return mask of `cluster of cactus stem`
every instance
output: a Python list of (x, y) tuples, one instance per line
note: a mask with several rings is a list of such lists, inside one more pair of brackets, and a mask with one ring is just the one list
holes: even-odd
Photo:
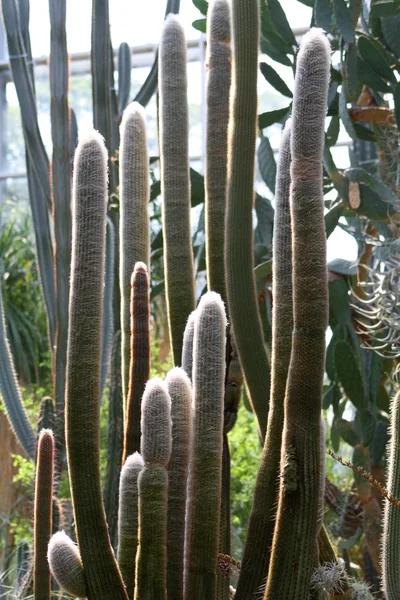
[[(208, 20), (208, 101), (205, 224), (208, 288), (196, 307), (194, 269), (191, 242), (185, 37), (179, 20), (171, 14), (165, 21), (159, 55), (159, 117), (161, 178), (167, 310), (175, 368), (164, 379), (150, 377), (150, 223), (148, 210), (150, 177), (144, 108), (134, 102), (125, 111), (120, 130), (120, 255), (121, 329), (123, 440), (120, 448), (117, 544), (111, 539), (105, 514), (100, 471), (100, 411), (107, 198), (107, 153), (102, 135), (94, 132), (80, 141), (75, 156), (72, 199), (72, 247), (66, 380), (66, 446), (77, 544), (62, 530), (51, 536), (54, 445), (52, 432), (43, 428), (38, 441), (35, 495), (34, 599), (47, 600), (51, 593), (50, 570), (59, 587), (76, 597), (91, 600), (225, 600), (274, 599), (350, 598), (348, 587), (330, 595), (329, 587), (315, 586), (317, 570), (336, 561), (323, 527), (323, 462), (325, 439), (320, 423), (328, 304), (322, 170), (322, 159), (331, 49), (323, 31), (314, 28), (304, 37), (298, 54), (292, 114), (283, 131), (276, 185), (273, 273), (273, 328), (271, 367), (264, 344), (253, 274), (252, 210), (254, 195), (254, 166), (257, 130), (257, 83), (259, 40), (259, 1), (247, 0), (212, 0)], [(242, 376), (257, 420), (263, 448), (236, 592), (230, 587), (229, 574), (219, 568), (219, 555), (229, 564), (230, 549), (228, 433), (236, 419)], [(384, 585), (388, 600), (400, 599), (400, 585), (397, 564), (400, 517), (395, 506), (387, 505), (384, 535)], [(398, 449), (393, 441), (388, 489), (399, 497)], [(393, 434), (398, 434), (399, 398), (393, 408)], [(9, 370), (9, 349), (4, 348), (2, 369)]]

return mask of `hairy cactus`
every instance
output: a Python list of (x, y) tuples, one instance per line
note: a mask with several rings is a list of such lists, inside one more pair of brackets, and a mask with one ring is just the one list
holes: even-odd
[(100, 426), (100, 381), (102, 315), (104, 272), (107, 186), (107, 155), (102, 138), (96, 131), (79, 142), (75, 157), (73, 188), (73, 227), (69, 321), (66, 399), (66, 435), (69, 473), (73, 502), (77, 537), (84, 568), (88, 600), (119, 600), (127, 598), (124, 585), (111, 547), (102, 499), (100, 472), (100, 450), (99, 446)]
[(53, 535), (48, 546), (48, 559), (52, 575), (55, 579), (61, 588), (70, 594), (79, 598), (86, 598), (87, 591), (82, 562), (78, 548), (64, 531), (60, 531)]
[[(382, 544), (382, 577), (383, 589), (387, 600), (400, 600), (400, 575), (397, 560), (400, 548), (400, 539), (399, 535), (400, 527), (400, 513), (399, 508), (385, 499)], [(397, 393), (393, 400), (391, 410), (391, 437), (388, 450), (388, 474), (387, 487), (388, 493), (396, 498), (400, 497), (399, 439), (400, 417), (400, 392)]]
[(125, 434), (123, 460), (129, 455), (140, 450), (140, 426), (141, 402), (146, 383), (150, 374), (150, 313), (149, 280), (147, 268), (144, 263), (138, 262), (135, 266), (131, 282), (131, 329), (130, 362), (129, 384), (126, 411)]
[(225, 368), (226, 319), (224, 306), (219, 295), (213, 292), (208, 292), (201, 298), (196, 314), (193, 350), (193, 420), (190, 471), (188, 489), (186, 542), (185, 547), (185, 600), (192, 600), (208, 598), (214, 600), (216, 592), (216, 577), (220, 515), (223, 423)]
[(188, 129), (187, 79), (186, 70), (186, 44), (183, 27), (176, 15), (170, 14), (165, 21), (159, 52), (159, 117), (161, 180), (164, 245), (164, 259), (166, 294), (169, 327), (175, 366), (181, 366), (182, 345), (187, 318), (195, 306), (194, 269), (190, 225), (190, 185), (189, 174)]
[(269, 379), (269, 363), (264, 343), (258, 308), (253, 270), (253, 219), (252, 212), (254, 200), (254, 171), (257, 117), (257, 89), (259, 34), (259, 0), (234, 0), (232, 4), (233, 70), (233, 80), (230, 105), (231, 109), (228, 149), (228, 173), (226, 231), (226, 258), (227, 290), (229, 315), (234, 332), (240, 361), (252, 406), (257, 417), (261, 437), (265, 438), (270, 390)]
[(120, 277), (121, 305), (122, 380), (125, 415), (129, 385), (130, 353), (130, 331), (131, 319), (130, 310), (131, 288), (131, 277), (136, 262), (142, 262), (146, 265), (150, 266), (150, 224), (148, 208), (150, 193), (149, 184), (150, 180), (148, 152), (147, 147), (146, 121), (144, 109), (140, 104), (134, 102), (127, 107), (124, 113), (121, 125), (121, 137), (119, 161), (120, 177)]
[(322, 178), (322, 155), (324, 144), (324, 130), (330, 63), (330, 44), (320, 30), (313, 29), (303, 38), (297, 61), (292, 118), (291, 145), (291, 179), (290, 202), (292, 225), (293, 276), (293, 306), (294, 324), (291, 357), (286, 390), (284, 427), (282, 441), (281, 476), (278, 507), (265, 600), (291, 599), (304, 600), (308, 598), (312, 568), (314, 564), (320, 500), (320, 425), (325, 348), (325, 335), (328, 318), (328, 296), (326, 262), (326, 246)]
[(166, 584), (167, 558), (167, 504), (168, 484), (167, 465), (170, 459), (172, 442), (171, 435), (171, 401), (166, 384), (161, 379), (157, 377), (152, 379), (147, 383), (143, 397), (141, 425), (142, 432), (141, 443), (141, 453), (145, 464), (138, 478), (139, 502), (139, 545), (137, 554), (136, 569), (135, 600), (166, 600), (167, 596)]
[(182, 358), (182, 367), (188, 376), (192, 382), (193, 358), (193, 346), (194, 330), (196, 314), (196, 311), (192, 311), (188, 318), (184, 333), (183, 343)]
[(178, 367), (168, 373), (166, 381), (171, 399), (172, 436), (172, 448), (171, 457), (168, 466), (168, 511), (167, 534), (167, 598), (171, 600), (183, 600), (183, 590), (185, 523), (187, 481), (189, 466), (192, 412), (191, 404), (192, 396), (191, 383), (186, 373)]
[(134, 454), (128, 456), (121, 471), (119, 490), (118, 540), (118, 562), (120, 569), (127, 591), (129, 599), (133, 598), (135, 583), (135, 564), (138, 542), (138, 477), (144, 465), (143, 459), (139, 453), (135, 452)]
[(243, 600), (255, 595), (267, 576), (270, 559), (269, 551), (272, 541), (275, 522), (275, 510), (278, 491), (286, 383), (290, 360), (293, 323), (291, 227), (289, 200), (290, 174), (290, 137), (291, 129), (289, 121), (284, 130), (280, 148), (280, 155), (277, 173), (275, 203), (275, 215), (273, 257), (273, 304), (270, 411), (266, 436), (257, 477), (247, 535), (236, 594), (237, 600)]
[(34, 560), (33, 583), (33, 591), (35, 600), (50, 600), (51, 590), (49, 565), (47, 559), (47, 548), (52, 532), (53, 481), (54, 463), (54, 442), (53, 431), (46, 429), (42, 429), (39, 435), (37, 454), (35, 484), (34, 511)]
[(206, 62), (208, 66), (207, 97), (207, 126), (206, 149), (205, 184), (205, 217), (207, 278), (208, 289), (219, 293), (224, 301), (226, 300), (225, 267), (224, 263), (225, 241), (225, 234), (223, 226), (225, 221), (226, 205), (227, 157), (227, 145), (229, 114), (229, 97), (231, 81), (230, 14), (230, 7), (227, 0), (213, 0), (208, 11), (207, 42), (207, 55)]

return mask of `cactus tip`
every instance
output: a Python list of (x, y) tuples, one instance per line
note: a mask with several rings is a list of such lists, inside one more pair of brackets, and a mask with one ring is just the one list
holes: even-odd
[(301, 41), (300, 46), (300, 51), (305, 49), (305, 47), (310, 47), (310, 46), (314, 48), (318, 46), (326, 52), (326, 57), (328, 61), (330, 59), (331, 51), (331, 47), (328, 39), (323, 29), (317, 27), (313, 27), (305, 34)]
[(144, 465), (144, 461), (140, 453), (136, 452), (128, 456), (124, 464), (123, 469), (124, 470), (127, 468), (133, 469), (136, 468), (140, 470), (142, 469)]

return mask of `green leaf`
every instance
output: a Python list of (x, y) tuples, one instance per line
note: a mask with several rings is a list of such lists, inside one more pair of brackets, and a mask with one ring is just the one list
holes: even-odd
[(359, 94), (360, 89), (360, 85), (358, 80), (357, 69), (357, 48), (354, 43), (350, 43), (347, 48), (345, 65), (347, 77), (345, 81), (347, 86), (347, 93), (346, 98), (350, 101), (356, 100)]
[(206, 0), (192, 0), (193, 3), (200, 12), (205, 16), (207, 15), (209, 4)]
[(306, 6), (311, 7), (309, 8), (314, 8), (314, 0), (297, 0), (301, 3)]
[(204, 19), (198, 19), (193, 22), (192, 23), (192, 27), (197, 30), (203, 33), (206, 33), (206, 22), (207, 22), (206, 18), (202, 18)]
[(258, 237), (259, 241), (272, 253), (273, 226), (274, 218), (274, 210), (269, 200), (256, 193), (255, 204), (255, 210), (257, 218), (257, 225), (255, 231), (255, 237)]
[(286, 15), (281, 5), (278, 0), (267, 0), (273, 24), (275, 25), (276, 29), (285, 41), (291, 46), (298, 46), (294, 35), (286, 17)]
[(376, 142), (376, 138), (373, 132), (367, 127), (359, 123), (353, 122), (353, 126), (356, 133), (358, 139), (369, 142)]
[(376, 424), (376, 420), (374, 416), (369, 409), (357, 411), (354, 423), (356, 431), (358, 435), (363, 446), (367, 446), (371, 443), (374, 436)]
[(346, 334), (346, 330), (340, 323), (334, 328), (333, 332), (332, 337), (328, 345), (326, 353), (325, 365), (325, 369), (330, 380), (332, 382), (336, 380), (336, 374), (334, 356), (334, 349), (337, 342), (341, 340), (345, 339)]
[(323, 397), (323, 409), (326, 410), (332, 405), (333, 407), (337, 407), (341, 398), (340, 388), (335, 384), (331, 384), (328, 388)]
[(389, 17), (393, 17), (399, 14), (400, 10), (400, 5), (396, 2), (385, 0), (380, 1), (376, 1), (371, 3), (371, 9), (370, 14), (372, 18)]
[(346, 395), (357, 409), (362, 410), (365, 406), (365, 395), (361, 376), (355, 354), (350, 344), (344, 340), (340, 340), (336, 342), (334, 349), (334, 356), (335, 368), (338, 379), (344, 390)]
[(347, 539), (342, 539), (341, 537), (339, 547), (341, 551), (344, 550), (349, 550), (353, 548), (357, 543), (361, 537), (361, 536), (364, 532), (362, 527), (358, 527), (354, 535)]
[(351, 446), (355, 446), (360, 443), (360, 441), (353, 424), (347, 420), (342, 418), (339, 418), (335, 420), (336, 422), (336, 427), (338, 432), (344, 441)]
[(199, 173), (192, 168), (190, 168), (190, 173), (191, 195), (191, 207), (195, 207), (204, 202), (205, 195), (204, 180), (204, 176)]
[(396, 79), (390, 66), (376, 45), (372, 43), (370, 39), (365, 36), (360, 36), (358, 43), (358, 51), (365, 62), (381, 77), (394, 83), (396, 83)]
[(326, 134), (326, 140), (329, 147), (333, 146), (336, 144), (338, 137), (340, 129), (340, 121), (338, 117), (332, 117), (328, 128)]
[(349, 275), (353, 276), (357, 274), (357, 263), (343, 259), (338, 258), (333, 260), (328, 263), (328, 271), (343, 275)]
[(350, 181), (364, 184), (370, 187), (373, 191), (377, 193), (382, 201), (394, 204), (398, 203), (399, 199), (397, 195), (388, 186), (364, 169), (360, 168), (348, 168), (344, 173), (346, 178)]
[(395, 115), (397, 127), (400, 129), (400, 82), (396, 84), (394, 95), (395, 111)]
[(399, 34), (400, 26), (400, 15), (396, 15), (395, 17), (381, 18), (381, 26), (383, 34), (387, 44), (394, 53), (397, 58), (400, 58), (400, 38)]
[(257, 154), (259, 167), (261, 175), (264, 181), (272, 192), (275, 193), (276, 165), (273, 150), (270, 143), (268, 138), (261, 134), (261, 140), (259, 145)]
[(336, 189), (341, 199), (348, 203), (349, 202), (348, 193), (348, 182), (339, 170), (338, 170), (334, 161), (328, 145), (325, 143), (323, 155), (323, 161), (324, 167)]
[(385, 451), (388, 441), (389, 437), (388, 432), (388, 425), (385, 421), (379, 420), (377, 422), (373, 439), (370, 445), (370, 450), (371, 462), (374, 464), (378, 463), (384, 455)]
[(351, 320), (351, 311), (349, 303), (349, 290), (344, 278), (339, 278), (329, 282), (329, 308), (338, 323), (345, 325)]
[(332, 33), (332, 12), (330, 0), (316, 0), (315, 3), (314, 13), (316, 26), (320, 27), (327, 32)]
[(330, 434), (333, 451), (337, 453), (339, 449), (340, 445), (340, 435), (336, 425), (336, 420), (334, 419), (332, 423), (331, 428)]
[(263, 129), (270, 126), (275, 123), (282, 122), (285, 117), (287, 116), (291, 109), (291, 105), (283, 108), (262, 113), (258, 116), (259, 122), (259, 129)]
[(343, 84), (342, 86), (339, 99), (339, 114), (347, 133), (353, 140), (357, 140), (357, 135), (355, 130), (347, 108), (347, 104), (345, 94), (345, 89)]
[(354, 42), (355, 33), (351, 14), (348, 6), (344, 0), (333, 0), (333, 4), (335, 20), (340, 33), (343, 37), (345, 41), (350, 42)]
[(287, 85), (274, 69), (268, 64), (263, 61), (260, 65), (260, 69), (264, 77), (268, 82), (274, 88), (283, 95), (292, 98), (293, 94)]
[(360, 82), (366, 85), (375, 91), (378, 91), (386, 93), (390, 93), (391, 89), (379, 75), (360, 57), (358, 57), (357, 66), (358, 75)]
[(261, 34), (260, 40), (260, 44), (261, 52), (265, 54), (274, 60), (274, 61), (289, 67), (293, 66), (292, 65), (292, 61), (288, 58), (287, 54), (279, 50), (271, 44), (270, 40), (265, 38), (265, 36)]
[(336, 227), (342, 214), (344, 208), (341, 203), (336, 204), (329, 212), (325, 214), (325, 228), (327, 240), (331, 234), (332, 234)]
[(260, 0), (261, 16), (261, 28), (262, 36), (277, 50), (285, 54), (294, 54), (293, 45), (287, 42), (286, 40), (277, 29), (273, 19), (271, 11), (266, 1)]

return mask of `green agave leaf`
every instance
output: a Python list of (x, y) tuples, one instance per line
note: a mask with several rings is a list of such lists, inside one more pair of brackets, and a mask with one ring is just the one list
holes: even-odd
[(336, 116), (331, 118), (331, 121), (327, 130), (326, 135), (326, 140), (329, 147), (334, 146), (336, 143), (339, 135), (340, 129), (340, 121), (339, 117)]
[(263, 129), (270, 126), (275, 123), (281, 122), (289, 113), (291, 109), (291, 105), (287, 106), (287, 107), (271, 111), (265, 112), (259, 115), (259, 129)]
[(399, 34), (400, 22), (400, 15), (398, 14), (393, 17), (382, 18), (380, 22), (383, 34), (386, 42), (395, 55), (399, 60), (400, 56), (400, 38)]
[(325, 221), (325, 229), (327, 239), (332, 234), (336, 227), (343, 212), (344, 208), (341, 203), (339, 203), (331, 209), (324, 217)]
[[(272, 44), (270, 40), (266, 38), (262, 33), (260, 39), (260, 43), (261, 53), (265, 54), (271, 58), (276, 62), (291, 67), (292, 63), (287, 54), (279, 50), (274, 46)], [(271, 39), (274, 40), (273, 36)]]
[(358, 57), (357, 65), (358, 75), (361, 82), (369, 87), (373, 90), (382, 92), (386, 93), (390, 93), (391, 89), (379, 75), (360, 57)]
[(342, 86), (339, 98), (339, 114), (347, 133), (353, 140), (357, 139), (357, 135), (355, 130), (347, 108), (347, 105), (344, 86)]
[(270, 10), (272, 21), (276, 28), (278, 32), (287, 43), (291, 46), (297, 46), (297, 42), (291, 28), (289, 24), (285, 13), (279, 1), (280, 0), (268, 0), (268, 6)]
[(339, 323), (333, 330), (332, 336), (327, 348), (325, 362), (325, 369), (330, 380), (333, 383), (336, 379), (336, 371), (334, 357), (334, 350), (336, 343), (340, 340), (344, 340), (346, 336), (346, 329)]
[(275, 193), (276, 165), (273, 150), (270, 143), (268, 138), (261, 133), (261, 140), (257, 151), (258, 161), (260, 172), (262, 177), (264, 181), (272, 192)]
[(333, 4), (335, 20), (340, 33), (343, 37), (345, 41), (349, 42), (353, 42), (355, 37), (355, 32), (351, 14), (348, 6), (344, 0), (333, 0)]
[(316, 0), (315, 3), (314, 12), (315, 22), (316, 26), (320, 27), (329, 33), (332, 33), (332, 10), (330, 0)]
[(121, 116), (129, 102), (131, 82), (131, 53), (129, 45), (124, 42), (119, 46), (118, 59), (118, 114)]
[(360, 36), (358, 43), (358, 51), (363, 59), (370, 67), (377, 74), (381, 77), (394, 83), (396, 83), (395, 75), (383, 54), (379, 51), (377, 46), (370, 39), (365, 36)]
[(360, 168), (350, 168), (345, 171), (345, 175), (348, 180), (353, 182), (362, 183), (368, 186), (379, 195), (380, 199), (389, 203), (396, 204), (399, 200), (398, 196), (388, 186), (364, 169)]
[(334, 350), (334, 356), (335, 368), (338, 379), (344, 390), (346, 395), (358, 410), (365, 408), (365, 394), (361, 376), (355, 354), (350, 344), (344, 340), (338, 340), (335, 345)]
[(336, 426), (337, 430), (344, 441), (351, 446), (355, 446), (360, 443), (360, 441), (353, 424), (347, 420), (342, 418), (339, 418), (335, 420), (336, 422)]
[(283, 95), (292, 98), (293, 94), (287, 85), (274, 69), (268, 64), (263, 61), (260, 65), (260, 69), (264, 77), (268, 82), (273, 87), (279, 92)]
[(329, 308), (338, 323), (345, 325), (351, 320), (351, 311), (349, 301), (349, 290), (344, 278), (339, 278), (329, 282)]
[(400, 5), (396, 2), (385, 0), (380, 1), (376, 1), (371, 3), (371, 10), (370, 14), (372, 18), (388, 17), (392, 17), (398, 15), (400, 11)]

